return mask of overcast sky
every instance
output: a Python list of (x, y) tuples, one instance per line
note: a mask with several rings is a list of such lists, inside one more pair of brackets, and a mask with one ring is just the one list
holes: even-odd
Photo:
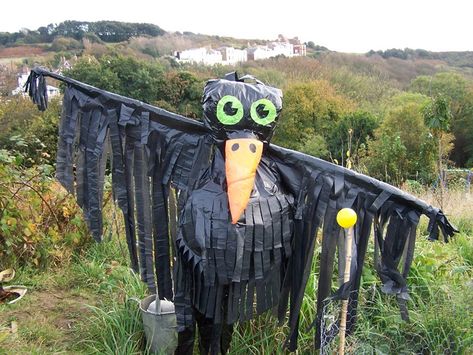
[(434, 51), (458, 51), (473, 50), (473, 1), (468, 0), (305, 0), (266, 1), (254, 0), (217, 1), (181, 0), (152, 1), (140, 0), (41, 0), (21, 0), (17, 1), (3, 1), (0, 5), (0, 31), (15, 32), (22, 28), (36, 29), (41, 26), (66, 20), (94, 21), (101, 20), (111, 20), (153, 23), (168, 31), (184, 31), (241, 38), (276, 39), (279, 33), (289, 37), (297, 36), (303, 41), (312, 41), (333, 50), (348, 52), (365, 52), (371, 49), (406, 48), (421, 48)]

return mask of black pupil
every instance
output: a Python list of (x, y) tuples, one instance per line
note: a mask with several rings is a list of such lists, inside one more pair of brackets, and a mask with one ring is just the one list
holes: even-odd
[(256, 111), (259, 117), (262, 118), (266, 118), (269, 113), (269, 110), (266, 110), (266, 104), (260, 104), (256, 107)]
[(230, 100), (229, 102), (225, 103), (224, 108), (224, 112), (229, 116), (233, 116), (237, 113), (238, 109), (237, 108), (233, 108), (232, 103)]

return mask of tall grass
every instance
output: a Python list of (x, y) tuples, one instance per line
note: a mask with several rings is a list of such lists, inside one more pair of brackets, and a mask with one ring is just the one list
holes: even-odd
[(118, 240), (98, 244), (88, 250), (83, 257), (79, 258), (73, 266), (73, 273), (78, 276), (78, 282), (85, 284), (90, 288), (94, 288), (96, 293), (100, 295), (98, 306), (88, 306), (93, 314), (82, 323), (79, 332), (81, 337), (80, 344), (90, 354), (139, 354), (145, 348), (142, 321), (137, 300), (142, 299), (146, 293), (146, 287), (141, 281), (139, 277), (130, 270), (127, 264), (121, 265), (117, 260), (123, 261), (122, 250)]
[(100, 307), (90, 307), (93, 313), (92, 317), (84, 324), (84, 328), (82, 332), (86, 337), (81, 341), (87, 353), (94, 354), (121, 354), (125, 355), (132, 354), (140, 354), (145, 347), (144, 342), (144, 335), (139, 308), (131, 301), (124, 303), (113, 301), (110, 303), (101, 305)]

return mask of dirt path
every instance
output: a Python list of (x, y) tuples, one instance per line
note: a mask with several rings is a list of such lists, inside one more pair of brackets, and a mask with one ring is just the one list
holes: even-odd
[(57, 288), (41, 290), (30, 289), (22, 300), (12, 305), (0, 305), (0, 354), (24, 354), (33, 352), (38, 353), (76, 353), (81, 346), (77, 346), (80, 341), (80, 322), (88, 317), (91, 312), (88, 305), (94, 305), (97, 301), (91, 296), (74, 289), (68, 290)]

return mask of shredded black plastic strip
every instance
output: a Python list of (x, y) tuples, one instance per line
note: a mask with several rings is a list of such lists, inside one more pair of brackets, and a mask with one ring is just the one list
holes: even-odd
[(168, 219), (166, 199), (166, 191), (164, 185), (162, 185), (162, 179), (159, 168), (156, 168), (152, 179), (152, 212), (154, 248), (154, 260), (155, 264), (159, 298), (171, 300), (173, 296), (171, 273), (170, 258), (169, 230), (168, 225)]

